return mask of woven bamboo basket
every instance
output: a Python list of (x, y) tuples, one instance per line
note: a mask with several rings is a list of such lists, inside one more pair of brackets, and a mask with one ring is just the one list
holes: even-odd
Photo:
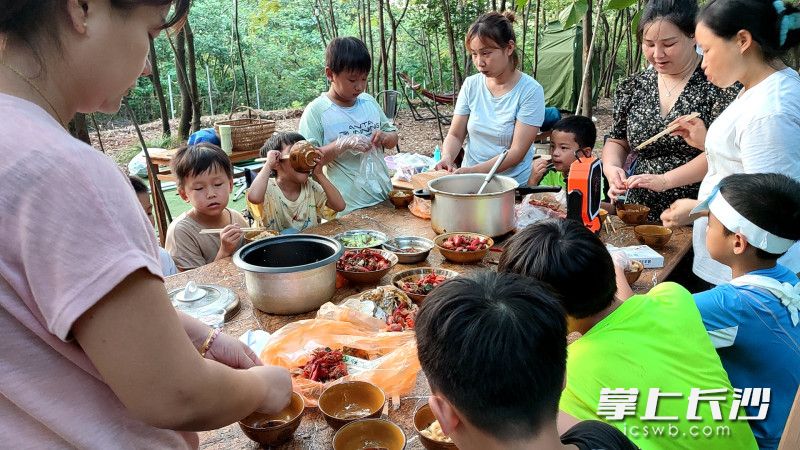
[(258, 150), (264, 143), (275, 131), (275, 121), (271, 120), (252, 118), (230, 119), (235, 111), (244, 110), (252, 110), (252, 108), (246, 107), (238, 107), (229, 115), (229, 119), (216, 122), (213, 127), (219, 136), (219, 125), (230, 125), (232, 141), (233, 146), (232, 151), (237, 152), (241, 152)]

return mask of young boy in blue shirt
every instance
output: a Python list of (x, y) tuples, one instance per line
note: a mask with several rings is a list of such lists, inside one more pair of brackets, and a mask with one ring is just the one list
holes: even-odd
[(761, 450), (777, 448), (800, 381), (800, 316), (800, 284), (797, 275), (776, 261), (800, 238), (800, 183), (782, 174), (735, 174), (723, 179), (716, 190), (694, 210), (694, 214), (708, 212), (706, 245), (712, 258), (732, 268), (733, 277), (731, 282), (694, 295), (706, 328), (735, 389), (756, 388), (770, 388), (770, 396), (761, 401), (769, 404), (766, 417), (759, 416), (760, 406), (746, 407), (747, 415), (760, 417), (749, 421)]

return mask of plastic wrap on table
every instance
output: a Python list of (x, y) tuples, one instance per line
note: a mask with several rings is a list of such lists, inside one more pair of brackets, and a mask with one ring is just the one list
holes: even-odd
[(608, 244), (606, 246), (610, 254), (615, 265), (626, 271), (632, 270), (632, 259), (628, 255), (618, 248)]
[(522, 202), (515, 206), (515, 214), (517, 229), (521, 229), (541, 221), (555, 218), (560, 219), (566, 218), (566, 196), (563, 190), (558, 193), (542, 193), (530, 194), (524, 197)]
[(390, 172), (394, 172), (393, 181), (411, 182), (414, 175), (421, 173), (433, 168), (436, 163), (433, 159), (424, 155), (413, 153), (397, 153), (397, 154), (385, 156), (384, 159)]
[(325, 388), (334, 383), (356, 380), (367, 381), (380, 387), (389, 398), (409, 393), (414, 385), (420, 366), (417, 356), (416, 343), (413, 331), (394, 332), (376, 331), (374, 324), (360, 323), (358, 319), (352, 321), (323, 319), (317, 318), (290, 323), (275, 332), (260, 355), (264, 364), (280, 366), (292, 370), (302, 367), (311, 359), (313, 350), (320, 348), (342, 349), (345, 347), (358, 350), (370, 356), (369, 361), (358, 370), (334, 381), (323, 383), (297, 376), (293, 378), (294, 389), (305, 398), (307, 406), (316, 406), (320, 395)]

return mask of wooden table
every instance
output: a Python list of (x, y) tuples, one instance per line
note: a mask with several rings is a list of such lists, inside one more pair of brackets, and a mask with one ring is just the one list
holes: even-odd
[[(163, 248), (165, 243), (167, 228), (169, 224), (166, 218), (166, 205), (158, 193), (161, 192), (161, 181), (177, 181), (169, 169), (173, 158), (178, 149), (162, 150), (164, 149), (148, 149), (151, 165), (148, 174), (150, 189), (153, 194), (153, 205), (155, 212), (156, 223), (158, 230), (160, 243)], [(260, 153), (260, 149), (251, 151), (237, 151), (232, 153), (229, 157), (232, 163), (247, 161), (259, 157)]]
[[(270, 315), (254, 309), (247, 296), (243, 275), (232, 263), (229, 258), (193, 270), (168, 277), (166, 281), (167, 290), (184, 286), (190, 279), (200, 284), (218, 284), (233, 289), (240, 299), (241, 309), (236, 316), (225, 324), (224, 331), (238, 337), (249, 329), (263, 329), (271, 333), (291, 322), (314, 317), (316, 312), (290, 316)], [(412, 235), (434, 238), (435, 234), (430, 227), (430, 222), (411, 215), (407, 209), (395, 210), (388, 202), (373, 207), (355, 211), (343, 217), (309, 229), (306, 233), (332, 236), (340, 232), (355, 229), (376, 229), (391, 236)], [(334, 435), (316, 408), (308, 408), (293, 440), (279, 448), (286, 449), (329, 449)], [(691, 247), (691, 228), (676, 229), (667, 247), (661, 252), (665, 258), (665, 266), (657, 270), (645, 270), (640, 279), (632, 288), (637, 292), (647, 292), (654, 281), (662, 282)], [(389, 409), (389, 419), (401, 426), (408, 437), (407, 449), (423, 449), (413, 429), (413, 413), (418, 405), (425, 402), (429, 391), (424, 375), (420, 373), (413, 391), (402, 398), (399, 407), (392, 405)], [(258, 448), (256, 444), (243, 435), (237, 423), (217, 430), (200, 433), (201, 449)], [(499, 252), (491, 252), (481, 263), (473, 265), (457, 265), (446, 262), (435, 249), (425, 262), (415, 265), (398, 264), (382, 279), (380, 285), (389, 284), (394, 273), (418, 266), (444, 267), (463, 273), (469, 273), (482, 268), (495, 268)], [(618, 231), (611, 236), (601, 233), (601, 238), (617, 246), (633, 245), (637, 244), (631, 227), (626, 227), (613, 216)], [(359, 287), (349, 286), (336, 291), (332, 301), (337, 303), (350, 296), (375, 286)], [(505, 239), (500, 238), (498, 246), (502, 246)]]

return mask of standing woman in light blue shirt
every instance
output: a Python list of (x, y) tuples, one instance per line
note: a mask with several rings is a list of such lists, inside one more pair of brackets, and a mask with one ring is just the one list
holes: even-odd
[[(465, 39), (465, 45), (471, 54), (473, 63), (479, 72), (464, 81), (457, 99), (452, 123), (443, 144), (442, 159), (436, 168), (458, 173), (487, 173), (504, 150), (510, 151), (499, 168), (498, 173), (512, 177), (524, 186), (529, 178), (534, 151), (533, 144), (544, 119), (544, 94), (542, 86), (533, 78), (517, 69), (519, 63), (513, 27), (514, 15), (510, 12), (503, 13), (490, 12), (481, 16), (470, 27)], [(465, 154), (462, 166), (458, 169), (454, 162), (466, 138)]]

